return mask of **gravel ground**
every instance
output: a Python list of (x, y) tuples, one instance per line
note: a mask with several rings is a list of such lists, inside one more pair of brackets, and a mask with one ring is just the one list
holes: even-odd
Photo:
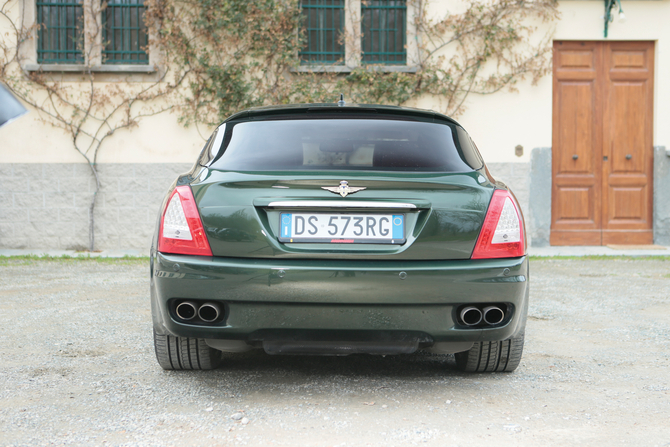
[(210, 372), (165, 372), (156, 363), (152, 345), (146, 261), (49, 261), (3, 260), (0, 269), (0, 445), (283, 445), (328, 446), (459, 445), (536, 446), (611, 445), (670, 446), (670, 260), (625, 260), (547, 259), (531, 261), (531, 302), (524, 357), (516, 373), (466, 375), (455, 371), (453, 357), (418, 354), (405, 356), (271, 357), (259, 351), (229, 356), (223, 368)]

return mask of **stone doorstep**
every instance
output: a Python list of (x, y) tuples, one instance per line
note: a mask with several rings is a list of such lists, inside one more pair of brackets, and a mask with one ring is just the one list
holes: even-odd
[(104, 250), (91, 252), (85, 251), (65, 250), (41, 249), (0, 249), (0, 256), (8, 257), (11, 256), (27, 256), (50, 257), (62, 257), (66, 256), (74, 258), (81, 257), (101, 257), (112, 258), (135, 257), (144, 257), (149, 255), (149, 248), (145, 250), (135, 249), (122, 249)]
[(665, 250), (668, 248), (660, 245), (632, 245), (612, 244), (608, 244), (607, 247), (616, 250)]

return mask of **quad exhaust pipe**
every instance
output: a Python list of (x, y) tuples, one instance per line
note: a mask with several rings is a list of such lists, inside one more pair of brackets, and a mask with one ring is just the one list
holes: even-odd
[(177, 316), (183, 320), (188, 321), (192, 320), (196, 316), (198, 312), (196, 304), (190, 301), (184, 301), (179, 303), (176, 308), (176, 312)]
[(221, 310), (218, 304), (211, 302), (207, 302), (201, 305), (198, 304), (192, 301), (183, 301), (178, 303), (175, 309), (176, 314), (182, 321), (190, 321), (198, 317), (202, 322), (209, 323), (215, 322), (221, 316)]
[(487, 324), (492, 325), (498, 324), (503, 321), (505, 315), (503, 311), (499, 307), (495, 306), (489, 306), (483, 309), (483, 319)]
[(483, 322), (489, 325), (496, 325), (502, 322), (505, 318), (505, 311), (499, 306), (491, 305), (493, 306), (487, 306), (482, 309), (480, 307), (472, 306), (465, 306), (460, 312), (459, 316), (462, 323), (467, 326), (476, 326)]
[(468, 326), (473, 326), (479, 324), (482, 320), (482, 311), (476, 307), (470, 306), (463, 309), (460, 314), (460, 317), (464, 324)]
[(213, 322), (217, 320), (220, 314), (219, 306), (217, 304), (209, 302), (202, 305), (198, 310), (198, 315), (202, 321), (209, 323)]

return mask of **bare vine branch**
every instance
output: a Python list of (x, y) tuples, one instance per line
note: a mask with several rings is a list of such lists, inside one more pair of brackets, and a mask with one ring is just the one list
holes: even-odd
[(101, 180), (98, 168), (98, 158), (104, 142), (121, 130), (136, 127), (142, 118), (155, 115), (172, 109), (176, 103), (171, 99), (174, 92), (189, 73), (186, 69), (173, 78), (170, 69), (165, 67), (156, 78), (148, 82), (135, 83), (127, 80), (119, 83), (102, 82), (97, 79), (94, 65), (99, 48), (96, 43), (101, 41), (101, 30), (97, 17), (104, 7), (94, 1), (86, 2), (85, 6), (91, 19), (82, 23), (85, 41), (90, 43), (84, 47), (84, 63), (81, 70), (77, 75), (79, 82), (64, 84), (60, 77), (46, 72), (25, 72), (20, 50), (34, 37), (38, 24), (24, 24), (20, 22), (22, 15), (10, 10), (23, 3), (19, 0), (9, 0), (0, 7), (0, 18), (8, 25), (9, 33), (0, 39), (0, 79), (13, 93), (38, 112), (42, 121), (62, 130), (69, 135), (72, 149), (78, 153), (89, 167), (95, 183), (89, 208), (89, 250), (95, 250), (95, 209), (96, 199), (101, 187)]

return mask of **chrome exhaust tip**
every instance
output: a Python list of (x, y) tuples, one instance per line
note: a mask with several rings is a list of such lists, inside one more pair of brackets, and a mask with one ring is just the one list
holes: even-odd
[(175, 310), (178, 317), (183, 320), (188, 321), (194, 318), (197, 314), (197, 309), (195, 303), (188, 301), (183, 301), (177, 305)]
[(498, 324), (502, 322), (505, 316), (503, 310), (496, 306), (489, 306), (483, 309), (483, 319), (487, 324), (492, 325)]
[(470, 306), (463, 309), (460, 314), (460, 318), (463, 323), (468, 326), (473, 326), (479, 324), (482, 320), (482, 312), (478, 308)]
[(204, 303), (198, 310), (198, 315), (202, 321), (209, 323), (213, 322), (218, 319), (220, 314), (220, 310), (218, 305), (214, 303)]

